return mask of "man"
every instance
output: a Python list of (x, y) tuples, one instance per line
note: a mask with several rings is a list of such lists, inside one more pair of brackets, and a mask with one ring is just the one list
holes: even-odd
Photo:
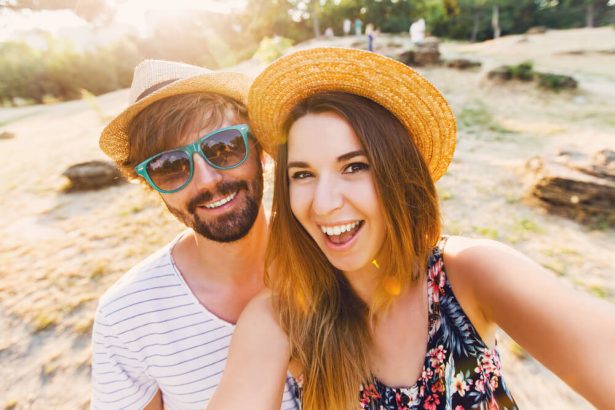
[[(158, 192), (170, 212), (190, 229), (132, 269), (101, 297), (93, 330), (92, 382), (93, 386), (92, 409), (204, 409), (222, 376), (234, 324), (248, 301), (262, 289), (267, 226), (261, 202), (263, 186), (261, 146), (249, 133), (245, 106), (250, 80), (241, 74), (216, 72), (184, 64), (149, 60), (136, 67), (130, 94), (131, 105), (110, 123), (101, 134), (100, 146), (129, 177), (140, 177), (151, 188)], [(285, 387), (282, 409), (295, 409), (295, 402), (289, 388)]]

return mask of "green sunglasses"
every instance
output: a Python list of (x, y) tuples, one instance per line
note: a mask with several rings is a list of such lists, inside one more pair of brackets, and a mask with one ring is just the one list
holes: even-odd
[(144, 178), (157, 191), (167, 194), (179, 191), (188, 185), (194, 174), (193, 154), (197, 153), (213, 168), (221, 170), (228, 170), (239, 166), (245, 162), (248, 156), (248, 140), (249, 126), (245, 124), (232, 126), (218, 129), (199, 138), (196, 142), (171, 150), (159, 153), (143, 161), (135, 167), (136, 173)]

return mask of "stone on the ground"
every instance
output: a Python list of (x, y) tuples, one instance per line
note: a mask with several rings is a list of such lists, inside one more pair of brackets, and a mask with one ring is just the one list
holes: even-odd
[(475, 68), (480, 67), (482, 63), (478, 61), (461, 58), (457, 59), (455, 59), (447, 61), (446, 66), (450, 68), (460, 69), (462, 70)]
[(76, 191), (95, 190), (118, 184), (126, 181), (114, 163), (108, 161), (94, 160), (73, 165), (68, 168), (62, 175), (68, 178), (69, 184), (66, 189), (68, 191)]
[(422, 41), (415, 43), (412, 49), (404, 51), (392, 57), (409, 66), (420, 66), (440, 64), (439, 39), (433, 37), (429, 37)]
[(11, 139), (15, 137), (15, 134), (7, 131), (3, 131), (5, 132), (0, 132), (0, 140)]

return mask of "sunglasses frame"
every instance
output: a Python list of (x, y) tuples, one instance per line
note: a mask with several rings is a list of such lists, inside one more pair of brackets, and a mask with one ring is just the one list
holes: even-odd
[[(171, 194), (179, 191), (186, 187), (192, 180), (194, 172), (194, 161), (193, 156), (196, 152), (204, 159), (207, 164), (216, 169), (221, 170), (229, 170), (240, 166), (247, 160), (249, 153), (249, 147), (248, 134), (250, 130), (246, 123), (237, 125), (221, 128), (206, 134), (193, 143), (180, 147), (158, 153), (138, 164), (135, 168), (136, 173), (145, 179), (149, 184), (153, 188), (157, 191), (164, 194)], [(164, 154), (178, 151), (182, 152), (188, 155), (190, 167), (190, 174), (185, 183), (173, 190), (164, 190), (158, 187), (150, 177), (147, 171), (147, 165), (153, 160)], [(238, 130), (243, 138), (244, 145), (246, 150), (244, 158), (236, 164), (228, 167), (221, 167), (213, 163), (206, 157), (201, 148), (201, 144), (209, 138), (219, 133), (228, 130)]]

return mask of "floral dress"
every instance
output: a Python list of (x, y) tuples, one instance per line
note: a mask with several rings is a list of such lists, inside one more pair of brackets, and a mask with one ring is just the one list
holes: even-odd
[[(483, 342), (454, 295), (445, 273), (442, 252), (446, 238), (444, 238), (433, 251), (427, 263), (429, 330), (427, 350), (422, 372), (417, 382), (412, 387), (394, 388), (387, 386), (375, 379), (372, 384), (361, 386), (358, 409), (379, 410), (429, 410), (444, 409), (448, 410), (481, 409), (514, 409), (518, 408), (504, 381), (501, 371), (500, 358), (496, 348), (491, 349)], [(297, 385), (297, 398), (301, 396), (301, 380)]]

